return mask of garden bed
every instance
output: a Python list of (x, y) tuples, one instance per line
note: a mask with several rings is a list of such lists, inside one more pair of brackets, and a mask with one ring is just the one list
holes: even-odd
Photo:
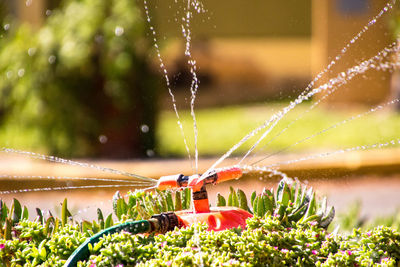
[[(335, 225), (328, 226), (333, 218), (334, 210), (326, 206), (326, 199), (317, 197), (313, 191), (286, 181), (281, 181), (276, 190), (265, 190), (260, 194), (253, 193), (248, 201), (242, 190), (231, 190), (228, 199), (218, 195), (217, 206), (236, 206), (254, 213), (254, 217), (247, 220), (247, 229), (238, 228), (216, 232), (208, 231), (206, 225), (198, 224), (157, 235), (133, 235), (125, 231), (103, 236), (99, 242), (89, 246), (90, 256), (78, 265), (83, 266), (137, 265), (142, 266), (185, 266), (190, 265), (205, 266), (280, 265), (327, 266), (369, 266), (373, 264), (384, 266), (396, 266), (400, 260), (400, 233), (392, 220), (392, 227), (382, 225), (360, 229), (354, 229), (349, 233), (341, 233)], [(1, 207), (0, 258), (3, 266), (40, 265), (62, 266), (71, 254), (89, 237), (103, 229), (119, 223), (150, 218), (155, 213), (189, 208), (190, 194), (188, 190), (174, 192), (159, 192), (145, 193), (141, 191), (130, 193), (126, 199), (117, 194), (113, 201), (114, 215), (104, 216), (100, 209), (96, 221), (78, 221), (73, 218), (67, 207), (67, 201), (64, 200), (61, 217), (57, 218), (51, 214), (45, 215), (38, 209), (36, 220), (28, 220), (28, 211), (15, 199), (9, 209), (3, 202)]]

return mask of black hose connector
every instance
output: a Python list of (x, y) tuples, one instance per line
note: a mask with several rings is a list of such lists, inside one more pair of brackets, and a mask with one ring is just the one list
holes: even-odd
[(174, 212), (166, 212), (160, 214), (154, 215), (151, 217), (150, 222), (153, 222), (152, 227), (153, 225), (153, 231), (158, 233), (162, 233), (163, 234), (169, 231), (171, 231), (175, 229), (175, 227), (179, 227), (179, 220), (177, 216)]

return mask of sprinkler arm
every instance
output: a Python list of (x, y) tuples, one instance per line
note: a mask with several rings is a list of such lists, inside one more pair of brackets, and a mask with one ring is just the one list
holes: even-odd
[(217, 169), (210, 172), (204, 179), (200, 179), (199, 175), (186, 176), (182, 174), (173, 175), (167, 176), (163, 176), (159, 178), (156, 188), (160, 190), (172, 189), (175, 188), (175, 189), (187, 187), (191, 188), (195, 191), (200, 190), (204, 185), (211, 184), (215, 184), (229, 180), (235, 179), (239, 179), (242, 175), (242, 170), (238, 167), (227, 168)]

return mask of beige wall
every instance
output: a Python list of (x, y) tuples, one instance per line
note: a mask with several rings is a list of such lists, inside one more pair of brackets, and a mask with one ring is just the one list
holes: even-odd
[[(192, 24), (192, 30), (195, 37), (206, 38), (221, 37), (248, 38), (263, 37), (261, 38), (298, 37), (309, 37), (311, 34), (311, 0), (286, 0), (282, 1), (272, 0), (254, 0), (250, 1), (242, 0), (201, 0), (207, 13), (197, 15)], [(175, 5), (173, 0), (164, 0), (160, 1), (147, 1), (151, 6), (151, 13), (155, 15), (153, 21), (160, 32), (168, 36), (175, 35), (180, 35), (180, 27), (183, 7)], [(176, 15), (178, 8), (181, 13)], [(183, 1), (176, 1), (179, 3), (185, 2)]]
[(16, 9), (17, 14), (19, 18), (20, 19), (25, 22), (27, 22), (36, 27), (40, 26), (43, 23), (46, 9), (45, 8), (45, 0), (17, 0)]
[[(347, 2), (359, 2), (361, 7), (366, 4), (361, 10), (352, 12), (350, 11), (346, 12), (342, 5), (347, 0), (313, 0), (313, 72), (314, 76), (324, 69), (329, 63), (333, 59), (337, 56), (342, 48), (384, 7), (387, 2), (386, 0), (356, 0)], [(390, 96), (390, 72), (366, 71), (365, 75), (360, 75), (346, 85), (341, 87), (327, 99), (328, 103), (338, 103), (346, 105), (354, 103), (372, 105), (383, 101)], [(390, 43), (390, 33), (387, 27), (388, 16), (387, 15), (381, 19), (365, 33), (361, 39), (354, 43), (340, 61), (338, 61), (332, 69), (332, 73), (328, 73), (322, 81), (326, 82), (328, 78), (336, 77), (340, 72), (345, 71), (350, 67), (374, 55)]]

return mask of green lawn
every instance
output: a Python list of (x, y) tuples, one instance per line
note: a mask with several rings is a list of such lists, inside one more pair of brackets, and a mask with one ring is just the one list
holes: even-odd
[[(288, 104), (275, 104), (223, 107), (224, 108), (197, 110), (196, 112), (199, 135), (198, 147), (200, 156), (221, 155), (234, 145), (245, 135), (269, 118), (274, 113)], [(329, 149), (337, 149), (384, 142), (400, 138), (400, 114), (387, 110), (372, 113), (350, 121), (315, 137), (290, 148), (287, 152), (310, 150), (316, 150), (325, 151)], [(306, 112), (311, 104), (305, 103), (292, 110), (284, 117), (267, 137), (263, 143), (259, 145), (257, 151), (261, 154), (267, 154), (268, 152), (280, 150), (320, 131), (351, 117), (365, 112), (368, 110), (335, 111), (318, 107)], [(175, 113), (168, 111), (163, 111), (159, 117), (158, 132), (158, 152), (163, 156), (183, 156), (187, 154), (184, 145), (182, 135), (179, 130)], [(193, 152), (193, 124), (189, 111), (184, 111), (180, 115), (189, 144)], [(253, 138), (237, 150), (236, 154), (243, 155), (257, 139)], [(274, 138), (281, 130), (302, 114), (302, 118), (292, 124), (290, 128), (278, 137)]]

